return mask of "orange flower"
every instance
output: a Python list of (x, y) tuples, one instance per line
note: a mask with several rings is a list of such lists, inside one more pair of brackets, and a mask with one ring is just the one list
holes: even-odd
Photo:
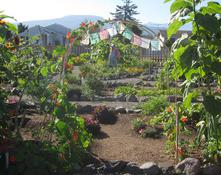
[(70, 31), (68, 32), (66, 37), (69, 38), (71, 37), (71, 32)]
[(16, 162), (16, 158), (15, 155), (13, 155), (9, 157), (9, 161), (12, 163), (15, 163)]
[(6, 23), (7, 22), (1, 19), (0, 20), (0, 25), (5, 25)]
[(171, 113), (173, 111), (171, 106), (170, 106), (165, 110), (169, 113)]
[(182, 116), (181, 118), (181, 122), (186, 123), (188, 120), (186, 116)]
[(8, 42), (5, 44), (5, 47), (8, 49), (14, 48), (13, 47), (12, 43)]
[(78, 140), (78, 132), (76, 131), (74, 131), (72, 137), (75, 142), (79, 141)]

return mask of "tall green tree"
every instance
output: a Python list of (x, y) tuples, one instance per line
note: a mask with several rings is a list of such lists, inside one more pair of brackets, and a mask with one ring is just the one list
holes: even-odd
[(138, 14), (140, 13), (136, 11), (138, 7), (136, 7), (138, 6), (134, 4), (133, 5), (132, 0), (122, 0), (124, 4), (122, 6), (118, 5), (116, 7), (116, 11), (113, 13), (110, 14), (114, 17), (114, 19), (118, 20), (133, 21), (137, 21), (137, 19), (133, 17)]

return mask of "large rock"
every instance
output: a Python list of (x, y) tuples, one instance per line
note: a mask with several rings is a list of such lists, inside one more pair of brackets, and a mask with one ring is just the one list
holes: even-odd
[(186, 175), (198, 175), (200, 171), (200, 167), (201, 165), (199, 160), (194, 158), (186, 158), (175, 166), (175, 169), (177, 173), (182, 173)]
[(145, 174), (152, 175), (159, 175), (163, 172), (162, 171), (158, 166), (158, 165), (152, 162), (148, 162), (140, 166), (140, 168)]
[(126, 101), (131, 102), (138, 102), (138, 100), (136, 96), (137, 95), (132, 94), (130, 96), (129, 94), (126, 98)]
[(115, 97), (117, 101), (124, 102), (126, 101), (126, 97), (125, 94), (121, 93), (119, 94)]
[(220, 167), (216, 165), (209, 165), (205, 167), (202, 169), (202, 175), (221, 175), (221, 167)]
[(133, 162), (129, 162), (126, 166), (126, 169), (125, 167), (124, 172), (131, 174), (138, 175), (136, 174), (141, 174), (142, 172), (142, 171), (137, 164)]

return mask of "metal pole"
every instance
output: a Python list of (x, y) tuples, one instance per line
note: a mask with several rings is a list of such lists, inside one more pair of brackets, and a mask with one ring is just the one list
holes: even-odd
[(176, 102), (176, 154), (175, 152), (176, 163), (180, 162), (179, 161), (179, 157), (178, 153), (179, 147), (179, 103)]

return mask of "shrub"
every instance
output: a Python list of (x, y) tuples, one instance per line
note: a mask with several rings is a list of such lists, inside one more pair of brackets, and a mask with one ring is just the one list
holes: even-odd
[(164, 110), (166, 106), (168, 106), (169, 103), (168, 102), (165, 97), (161, 96), (159, 97), (155, 97), (151, 98), (148, 102), (142, 104), (141, 109), (142, 109), (142, 113), (146, 115), (151, 115), (158, 114)]
[(100, 131), (101, 128), (98, 120), (96, 120), (90, 117), (84, 117), (85, 123), (86, 128), (88, 132), (92, 133), (93, 135), (97, 135)]
[(94, 115), (95, 119), (96, 119), (102, 124), (115, 124), (117, 120), (117, 116), (105, 106), (99, 106), (95, 108), (92, 114)]
[(145, 121), (139, 118), (138, 118), (134, 120), (132, 120), (131, 124), (132, 122), (132, 129), (136, 131), (137, 132), (139, 132), (140, 129), (144, 129), (146, 126), (146, 125)]
[(87, 76), (83, 85), (83, 94), (89, 97), (93, 97), (95, 95), (100, 95), (103, 88), (103, 84), (102, 81), (101, 81), (97, 78), (94, 76)]
[(66, 79), (68, 84), (81, 85), (81, 79), (80, 78), (76, 76), (71, 73), (67, 73), (65, 76)]
[(144, 138), (148, 138), (146, 137), (153, 138), (159, 138), (160, 136), (159, 132), (156, 128), (152, 126), (148, 126), (145, 121), (145, 120), (138, 118), (134, 120), (130, 123), (132, 123), (132, 127), (135, 132)]

